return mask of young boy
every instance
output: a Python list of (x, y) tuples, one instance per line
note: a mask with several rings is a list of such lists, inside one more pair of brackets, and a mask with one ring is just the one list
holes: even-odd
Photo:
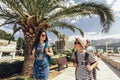
[[(82, 38), (76, 38), (75, 42), (74, 43), (74, 47), (76, 50), (76, 51), (72, 56), (74, 68), (75, 66), (76, 68), (75, 72), (76, 80), (93, 80), (93, 73), (92, 75), (93, 68), (95, 68), (98, 64), (97, 60), (96, 62), (94, 56), (93, 57), (92, 53), (87, 54), (90, 55), (88, 57), (89, 61), (86, 61), (85, 58), (85, 54), (86, 54), (83, 50), (85, 47), (87, 43), (85, 39), (81, 37)], [(90, 64), (93, 63), (92, 65)]]

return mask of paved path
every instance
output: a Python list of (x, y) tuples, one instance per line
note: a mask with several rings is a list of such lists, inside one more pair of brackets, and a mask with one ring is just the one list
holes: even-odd
[[(120, 71), (117, 70), (112, 67), (108, 64), (104, 62), (100, 59), (98, 59), (99, 65), (98, 66), (100, 69), (100, 71), (97, 71), (97, 74), (98, 80), (120, 80)], [(75, 80), (74, 69), (75, 71), (74, 67), (69, 67), (64, 70), (62, 70), (62, 74), (61, 74), (53, 79), (51, 80)]]

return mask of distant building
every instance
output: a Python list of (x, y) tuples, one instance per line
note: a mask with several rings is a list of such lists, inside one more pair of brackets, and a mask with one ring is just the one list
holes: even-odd
[(0, 39), (0, 59), (4, 58), (4, 56), (7, 56), (5, 55), (10, 56), (12, 57), (10, 58), (15, 58), (16, 48), (16, 42), (15, 41), (11, 41), (9, 45), (8, 42), (8, 40), (6, 40)]
[(64, 40), (59, 40), (55, 42), (55, 48), (58, 52), (61, 51), (68, 49), (73, 47), (73, 43), (69, 41), (67, 37), (65, 37)]
[(120, 47), (117, 48), (119, 54), (120, 56)]
[(98, 54), (99, 53), (103, 53), (103, 49), (97, 49)]
[(64, 50), (65, 45), (63, 40), (58, 40), (60, 41), (56, 41), (55, 44), (55, 48), (57, 51)]
[(113, 53), (114, 52), (114, 48), (112, 47), (107, 47), (107, 53)]

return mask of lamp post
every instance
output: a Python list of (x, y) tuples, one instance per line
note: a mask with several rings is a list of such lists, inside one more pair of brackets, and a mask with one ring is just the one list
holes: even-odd
[(106, 42), (106, 51), (107, 53), (108, 42)]
[[(108, 56), (109, 59), (109, 55), (108, 52), (112, 52), (113, 54), (113, 48), (111, 47), (108, 48), (108, 44), (112, 43), (112, 41), (110, 39), (107, 43), (106, 41), (106, 52)], [(108, 49), (109, 49), (109, 50), (108, 51)]]
[(109, 59), (108, 48), (108, 43), (109, 43), (111, 42), (106, 42), (106, 54)]

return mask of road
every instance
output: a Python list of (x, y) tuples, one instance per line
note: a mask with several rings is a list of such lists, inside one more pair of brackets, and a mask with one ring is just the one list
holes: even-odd
[[(98, 66), (100, 69), (100, 71), (97, 71), (97, 79), (100, 80), (120, 80), (120, 71), (117, 70), (110, 65), (104, 62), (99, 58), (98, 60), (99, 64)], [(71, 67), (65, 68), (67, 69), (62, 70), (62, 74), (59, 75), (53, 79), (50, 80), (75, 80), (75, 75), (74, 74), (75, 68), (70, 66)]]

